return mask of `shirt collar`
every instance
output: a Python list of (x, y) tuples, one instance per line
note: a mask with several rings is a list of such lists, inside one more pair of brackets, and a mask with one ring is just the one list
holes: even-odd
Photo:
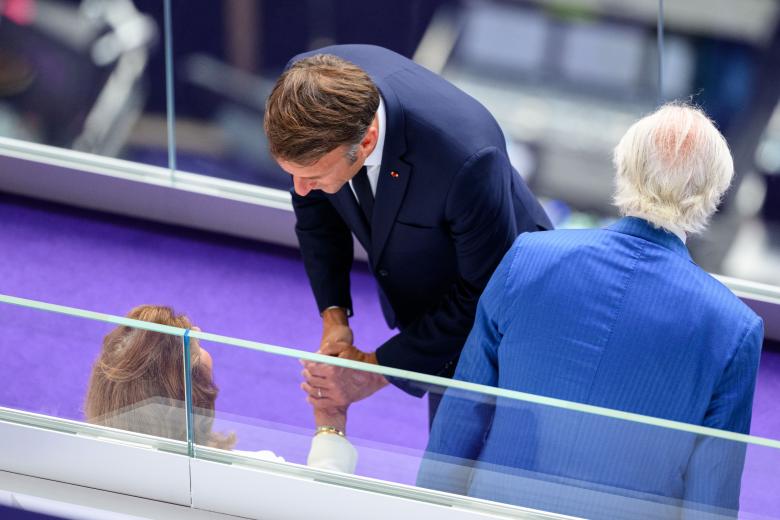
[[(605, 229), (638, 237), (660, 245), (669, 249), (692, 261), (690, 254), (681, 237), (674, 232), (663, 228), (656, 227), (648, 221), (639, 217), (627, 216), (620, 219)], [(681, 232), (684, 238), (685, 234), (680, 230), (675, 230)]]
[(669, 226), (668, 229), (670, 231), (678, 237), (683, 244), (686, 244), (687, 238), (687, 236), (685, 232), (678, 228)]
[(368, 168), (381, 165), (383, 151), (385, 139), (386, 125), (386, 116), (384, 103), (380, 94), (379, 106), (376, 115), (378, 119), (378, 135), (377, 142), (372, 152), (365, 160), (364, 165)]

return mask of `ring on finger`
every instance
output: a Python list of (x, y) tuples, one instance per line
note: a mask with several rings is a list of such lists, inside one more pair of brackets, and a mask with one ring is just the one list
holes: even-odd
[(317, 394), (318, 398), (322, 398), (322, 393), (320, 388), (317, 389)]

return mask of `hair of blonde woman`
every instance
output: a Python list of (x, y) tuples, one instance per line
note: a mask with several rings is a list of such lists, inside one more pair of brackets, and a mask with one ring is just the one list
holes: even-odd
[(733, 160), (726, 141), (710, 119), (698, 108), (679, 103), (669, 103), (632, 125), (615, 148), (613, 159), (616, 170), (614, 203), (622, 214), (644, 218), (656, 226), (692, 234), (702, 232), (730, 184), (734, 171)]
[[(183, 343), (181, 337), (124, 326), (119, 326), (104, 337), (101, 351), (93, 366), (85, 404), (85, 415), (88, 422), (178, 440), (186, 440), (186, 426), (184, 406), (185, 393)], [(194, 413), (194, 440), (198, 444), (227, 449), (235, 445), (235, 436), (212, 432), (215, 405), (218, 389), (213, 381), (211, 370), (201, 359), (201, 349), (197, 339), (192, 338), (191, 343), (192, 398)], [(176, 315), (169, 306), (143, 305), (135, 308), (128, 314), (128, 318), (182, 328), (191, 328), (192, 324), (185, 315)]]

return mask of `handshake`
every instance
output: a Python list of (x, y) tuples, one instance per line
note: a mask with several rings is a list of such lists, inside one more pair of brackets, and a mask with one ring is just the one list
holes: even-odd
[[(379, 374), (302, 360), (302, 375), (304, 379), (300, 387), (307, 395), (307, 401), (314, 407), (315, 419), (318, 426), (325, 423), (338, 428), (343, 431), (346, 420), (346, 410), (351, 403), (364, 399), (388, 384), (387, 380)], [(346, 315), (342, 309), (328, 309), (323, 314), (323, 336), (318, 353), (326, 355), (369, 363), (377, 364), (376, 354), (363, 352), (353, 345), (353, 333), (347, 322)]]

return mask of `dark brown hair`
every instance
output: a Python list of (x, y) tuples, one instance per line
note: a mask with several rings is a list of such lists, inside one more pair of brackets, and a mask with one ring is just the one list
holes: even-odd
[(264, 123), (265, 131), (269, 141), (271, 153), (274, 157), (305, 166), (315, 162), (324, 155), (342, 145), (353, 145), (359, 143), (372, 123), (379, 106), (379, 92), (367, 73), (355, 65), (337, 56), (326, 54), (317, 54), (295, 62), (278, 79), (267, 102)]
[[(178, 440), (186, 440), (186, 430), (184, 401), (185, 387), (182, 337), (121, 326), (113, 330), (104, 338), (101, 352), (93, 367), (85, 404), (85, 415), (88, 422)], [(223, 435), (212, 432), (215, 402), (218, 392), (209, 367), (201, 361), (201, 349), (197, 339), (191, 339), (191, 354), (192, 395), (194, 415), (194, 438), (196, 443), (230, 450), (235, 443), (235, 434)], [(176, 315), (172, 309), (164, 306), (144, 305), (135, 308), (128, 314), (128, 318), (182, 328), (193, 328), (190, 320), (185, 315)]]

